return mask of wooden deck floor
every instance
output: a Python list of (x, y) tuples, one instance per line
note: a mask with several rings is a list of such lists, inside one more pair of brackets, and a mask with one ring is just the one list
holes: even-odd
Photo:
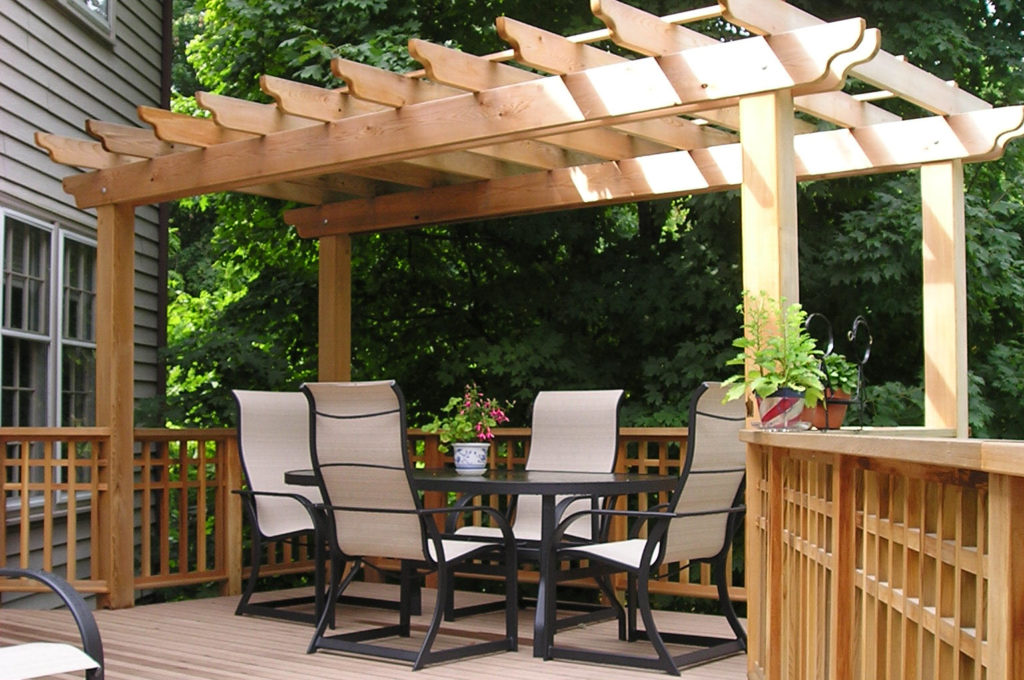
[[(263, 618), (233, 616), (236, 597), (184, 601), (95, 613), (104, 642), (107, 680), (286, 680), (367, 678), (372, 679), (409, 677), (410, 668), (407, 664), (322, 652), (310, 655), (304, 653), (313, 629), (308, 625)], [(523, 610), (520, 617), (520, 650), (516, 653), (502, 653), (427, 667), (412, 678), (451, 678), (504, 677), (519, 680), (560, 680), (613, 677), (620, 679), (669, 677), (659, 672), (562, 661), (544, 661), (532, 658), (532, 610)], [(0, 645), (40, 639), (42, 630), (52, 629), (51, 639), (75, 642), (78, 637), (67, 611), (30, 611), (0, 608)], [(746, 677), (746, 657), (741, 655), (684, 671), (682, 676), (690, 680), (739, 680)], [(616, 639), (614, 622), (592, 625), (558, 634), (559, 643), (610, 647), (626, 645)], [(443, 626), (436, 646), (444, 646), (445, 635), (473, 635), (502, 630), (501, 613), (473, 616)], [(710, 632), (722, 625), (718, 618), (664, 612), (664, 629)], [(393, 622), (396, 612), (379, 609), (346, 607), (338, 610), (345, 621), (338, 629), (359, 626), (361, 622)], [(411, 644), (417, 646), (428, 620), (425, 616), (414, 617)], [(366, 595), (394, 592), (391, 586), (352, 584)], [(424, 591), (424, 610), (433, 606), (433, 591)], [(459, 593), (460, 605), (480, 595)], [(638, 642), (629, 646), (647, 652), (646, 643)]]

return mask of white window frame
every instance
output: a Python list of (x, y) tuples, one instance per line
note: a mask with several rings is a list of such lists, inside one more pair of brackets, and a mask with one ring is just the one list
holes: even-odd
[[(6, 294), (0, 296), (0, 336), (47, 343), (46, 356), (46, 403), (44, 407), (45, 423), (32, 427), (54, 427), (63, 424), (64, 347), (80, 347), (96, 349), (95, 336), (95, 299), (93, 305), (92, 340), (64, 339), (64, 258), (67, 242), (72, 241), (96, 250), (96, 240), (69, 230), (56, 223), (46, 222), (0, 206), (0, 265), (6, 253), (6, 241), (8, 233), (8, 219), (13, 219), (46, 233), (49, 240), (49, 266), (47, 272), (47, 283), (48, 327), (45, 340), (41, 334), (9, 329), (2, 327)], [(30, 498), (30, 507), (42, 506), (43, 498)], [(17, 511), (17, 500), (12, 500), (8, 511)], [(0, 342), (0, 367), (2, 364), (4, 343)], [(59, 503), (64, 502), (65, 498), (58, 498)], [(92, 282), (96, 283), (95, 271)], [(94, 418), (94, 414), (89, 414), (90, 419)]]
[(106, 0), (106, 16), (91, 8), (89, 0), (52, 0), (74, 18), (81, 25), (106, 41), (111, 43), (115, 41), (116, 11), (118, 0)]

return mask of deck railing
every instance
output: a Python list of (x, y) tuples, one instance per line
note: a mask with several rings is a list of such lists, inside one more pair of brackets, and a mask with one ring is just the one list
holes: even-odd
[(748, 458), (746, 567), (750, 629), (749, 677), (794, 680), (882, 678), (907, 679), (1015, 680), (1024, 677), (1024, 448), (1024, 442), (884, 437), (880, 436), (747, 432)]
[[(241, 477), (234, 430), (137, 429), (133, 464), (132, 517), (111, 517), (106, 478), (109, 432), (104, 428), (11, 428), (0, 432), (0, 442), (4, 443), (0, 544), (6, 547), (0, 562), (57, 569), (81, 590), (105, 595), (110, 575), (104, 571), (104, 531), (133, 531), (135, 551), (133, 585), (135, 592), (210, 582), (223, 594), (238, 593), (247, 570), (248, 551), (242, 551), (243, 524), (240, 502), (231, 489), (241, 488)], [(618, 469), (676, 474), (686, 442), (685, 428), (626, 428), (621, 431)], [(529, 429), (509, 428), (498, 431), (490, 453), (490, 465), (511, 468), (524, 466), (529, 453)], [(708, 570), (694, 567), (692, 573), (684, 570), (660, 581), (654, 591), (668, 595), (714, 597)], [(271, 545), (266, 558), (266, 575), (310, 571), (310, 553), (298, 543)], [(414, 463), (431, 467), (452, 463), (448, 456), (439, 452), (437, 435), (410, 429), (410, 455)], [(426, 494), (425, 503), (435, 506), (447, 501), (442, 494)], [(612, 537), (626, 536), (625, 523), (613, 524)], [(644, 498), (632, 501), (641, 509), (662, 499)], [(745, 598), (741, 585), (733, 588), (736, 599)], [(521, 574), (526, 581), (534, 579), (536, 574), (528, 570)], [(487, 500), (499, 506), (504, 499), (492, 498)]]

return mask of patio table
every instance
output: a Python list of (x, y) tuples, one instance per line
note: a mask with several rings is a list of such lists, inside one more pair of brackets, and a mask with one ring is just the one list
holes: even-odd
[[(601, 473), (491, 469), (479, 475), (463, 475), (450, 468), (413, 469), (412, 485), (416, 490), (450, 492), (465, 494), (540, 495), (542, 504), (538, 596), (534, 625), (533, 657), (545, 658), (552, 641), (555, 619), (555, 588), (557, 564), (553, 534), (556, 527), (555, 509), (557, 496), (571, 495), (592, 496), (613, 496), (674, 490), (679, 477), (668, 475), (621, 473)], [(316, 483), (313, 471), (308, 469), (287, 472), (284, 479), (288, 484), (311, 485)]]

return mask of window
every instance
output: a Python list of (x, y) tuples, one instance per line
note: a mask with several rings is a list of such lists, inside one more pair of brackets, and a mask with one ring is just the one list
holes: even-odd
[(96, 32), (102, 37), (109, 41), (113, 41), (114, 37), (115, 18), (114, 13), (116, 0), (54, 0), (62, 6), (84, 26)]
[(0, 426), (24, 426), (87, 425), (94, 422), (95, 342), (95, 245), (71, 232), (0, 209), (0, 241), (3, 245), (2, 324), (0, 331)]

